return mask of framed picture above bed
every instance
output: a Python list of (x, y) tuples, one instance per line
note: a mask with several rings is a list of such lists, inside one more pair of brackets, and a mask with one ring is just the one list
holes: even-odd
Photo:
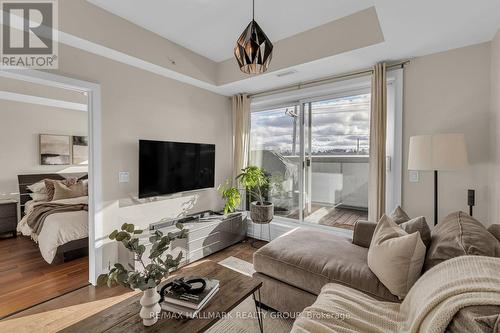
[(72, 136), (72, 163), (75, 165), (88, 165), (88, 137), (86, 136)]
[(40, 157), (41, 165), (69, 165), (71, 161), (70, 160), (70, 136), (64, 135), (40, 134), (39, 137), (39, 141)]

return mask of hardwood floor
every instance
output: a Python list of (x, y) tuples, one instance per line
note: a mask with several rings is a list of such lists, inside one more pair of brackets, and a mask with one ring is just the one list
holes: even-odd
[[(323, 225), (336, 227), (351, 230), (353, 230), (355, 223), (360, 220), (367, 220), (368, 216), (367, 211), (347, 208), (331, 207), (318, 204), (312, 204), (312, 211), (309, 215), (305, 217), (305, 221), (310, 223)], [(287, 216), (290, 218), (298, 219), (299, 215), (298, 209)]]
[[(0, 332), (14, 332), (18, 333), (38, 331), (39, 332), (55, 332), (100, 311), (129, 297), (137, 292), (121, 287), (108, 288), (106, 287), (96, 287), (89, 285), (15, 314), (6, 318), (0, 322)], [(228, 257), (232, 256), (252, 263), (253, 253), (257, 250), (251, 246), (251, 238), (246, 240), (221, 251), (211, 255), (202, 260), (210, 260), (218, 262)], [(256, 241), (255, 246), (260, 247), (266, 243), (261, 241)], [(200, 262), (195, 262), (189, 265), (196, 265)]]
[(88, 285), (88, 257), (79, 258), (66, 263), (55, 265), (49, 265), (42, 257), (38, 247), (29, 237), (20, 236), (16, 238), (0, 239), (0, 318), (40, 303), (82, 287)]

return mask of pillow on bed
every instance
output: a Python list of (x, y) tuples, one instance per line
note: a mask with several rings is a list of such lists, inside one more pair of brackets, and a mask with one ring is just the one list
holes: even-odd
[(33, 193), (47, 194), (46, 186), (44, 180), (40, 181), (31, 185), (27, 186), (27, 190), (28, 189)]
[(82, 182), (78, 182), (74, 184), (68, 186), (60, 182), (54, 182), (54, 195), (52, 201), (73, 198), (77, 197), (86, 196), (87, 192), (85, 186)]
[(71, 177), (63, 180), (59, 180), (45, 179), (44, 181), (47, 193), (47, 201), (52, 201), (54, 196), (54, 184), (57, 183), (61, 183), (67, 186), (70, 186), (76, 184), (78, 179), (75, 177)]
[(29, 194), (33, 201), (47, 201), (48, 197), (46, 193), (44, 193), (34, 192)]

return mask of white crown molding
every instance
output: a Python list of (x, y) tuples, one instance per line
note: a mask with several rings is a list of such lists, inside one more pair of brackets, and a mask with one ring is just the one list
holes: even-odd
[(52, 107), (72, 110), (79, 111), (87, 112), (88, 110), (87, 104), (83, 104), (54, 99), (36, 96), (5, 91), (0, 91), (0, 99), (5, 100), (26, 103)]

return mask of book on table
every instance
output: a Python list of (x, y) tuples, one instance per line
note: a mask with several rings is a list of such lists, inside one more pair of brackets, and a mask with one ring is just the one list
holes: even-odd
[(214, 295), (218, 292), (219, 288), (217, 286), (217, 288), (213, 290), (213, 291), (209, 297), (205, 298), (204, 302), (200, 304), (200, 306), (196, 309), (191, 308), (171, 303), (169, 303), (165, 301), (161, 303), (161, 306), (163, 310), (179, 314), (182, 316), (190, 318), (195, 318), (200, 311), (206, 306)]
[[(205, 289), (201, 293), (194, 294), (182, 291), (182, 292), (167, 290), (164, 296), (164, 300), (161, 305), (165, 310), (175, 312), (193, 312), (200, 309), (205, 306), (218, 290), (219, 288), (219, 280), (204, 278), (206, 285)], [(184, 279), (187, 281), (192, 278), (190, 277)], [(179, 311), (172, 310), (174, 309), (179, 310)]]

